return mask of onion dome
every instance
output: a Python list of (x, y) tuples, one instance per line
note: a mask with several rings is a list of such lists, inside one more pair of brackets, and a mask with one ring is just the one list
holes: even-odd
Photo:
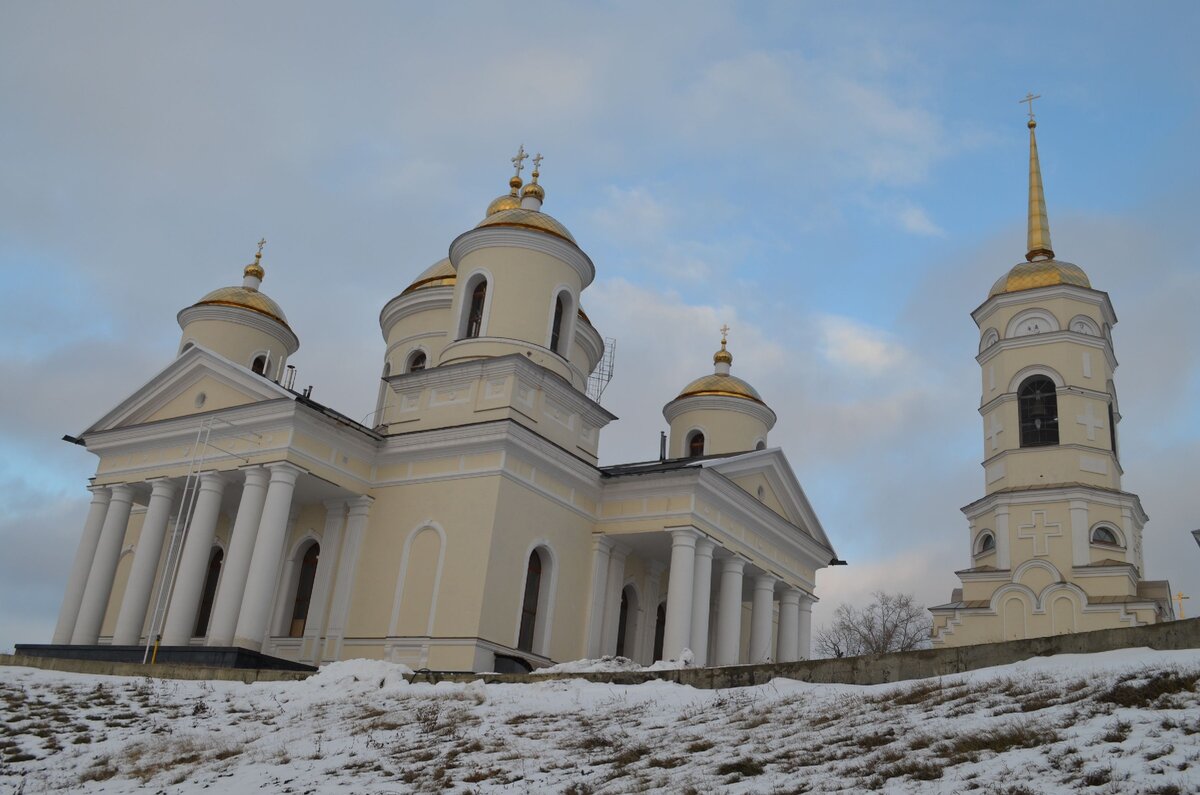
[(758, 392), (745, 381), (730, 374), (730, 368), (734, 358), (727, 348), (727, 326), (722, 331), (721, 348), (713, 355), (714, 373), (694, 380), (683, 388), (675, 400), (687, 397), (706, 395), (733, 397), (749, 400), (765, 404)]
[(520, 207), (520, 190), (522, 186), (522, 179), (518, 176), (512, 176), (509, 182), (510, 188), (510, 192), (502, 195), (493, 200), (488, 206), (485, 216), (490, 216), (498, 212), (506, 210), (515, 209)]
[(453, 286), (456, 282), (456, 272), (449, 258), (443, 258), (421, 273), (400, 295), (406, 295), (420, 290), (446, 286)]
[(576, 243), (575, 239), (563, 224), (547, 214), (539, 211), (516, 208), (498, 212), (485, 218), (475, 228), (481, 228), (491, 226), (505, 226), (525, 228), (556, 236), (572, 243)]
[(222, 287), (212, 291), (200, 299), (194, 306), (214, 305), (236, 307), (252, 311), (272, 319), (289, 328), (285, 315), (279, 304), (259, 290), (265, 272), (261, 264), (261, 247), (253, 262), (244, 268), (244, 280), (241, 286)]
[(1023, 262), (1016, 265), (1006, 274), (996, 281), (989, 293), (989, 298), (999, 295), (1043, 287), (1063, 284), (1091, 288), (1090, 281), (1083, 269), (1073, 263), (1063, 262), (1051, 259)]

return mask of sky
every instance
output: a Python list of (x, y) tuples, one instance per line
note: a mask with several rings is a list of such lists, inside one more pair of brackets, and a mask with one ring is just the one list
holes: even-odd
[(969, 314), (1025, 252), (1028, 139), (1023, 95), (1034, 91), (1046, 199), (1057, 258), (1079, 264), (1114, 303), (1123, 487), (1140, 495), (1151, 520), (1145, 532), (1146, 574), (1200, 600), (1198, 468), (1200, 452), (1200, 346), (1193, 342), (1200, 278), (1194, 225), (1200, 198), (1200, 58), (1193, 43), (1200, 7), (1193, 3), (926, 3), (642, 3), (393, 3), (0, 4), (0, 420), (0, 626), (0, 646), (49, 640), (87, 507), (94, 457), (59, 438), (80, 432), (173, 360), (180, 339), (175, 314), (215, 287), (238, 283), (260, 237), (266, 237), (264, 291), (282, 305), (300, 340), (297, 387), (313, 385), (313, 397), (356, 419), (373, 411), (384, 349), (377, 313), (504, 192), (518, 145), (543, 154), (544, 210), (565, 223), (598, 268), (581, 302), (601, 334), (616, 339), (616, 370), (602, 403), (620, 417), (601, 436), (603, 464), (655, 458), (664, 405), (691, 379), (708, 372), (725, 322), (736, 374), (752, 383), (780, 416), (769, 442), (784, 449), (845, 566), (818, 574), (818, 627), (839, 603), (861, 604), (875, 590), (912, 592), (926, 606), (948, 601), (957, 569), (969, 566), (968, 527), (958, 508), (984, 495), (978, 332)]

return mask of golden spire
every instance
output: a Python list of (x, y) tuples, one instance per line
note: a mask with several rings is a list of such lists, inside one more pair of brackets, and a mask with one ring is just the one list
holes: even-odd
[(733, 358), (732, 354), (726, 349), (727, 341), (727, 334), (730, 329), (726, 323), (720, 330), (722, 334), (721, 345), (721, 349), (713, 355), (714, 365), (724, 365), (727, 371), (723, 374), (728, 374), (728, 367), (732, 364)]
[(532, 158), (533, 168), (531, 175), (531, 182), (525, 186), (521, 193), (522, 197), (531, 196), (536, 197), (539, 202), (543, 201), (545, 196), (545, 191), (538, 183), (538, 179), (540, 175), (540, 164), (543, 159), (542, 155), (539, 153)]
[(1036, 122), (1032, 109), (1032, 101), (1041, 97), (1029, 92), (1021, 102), (1029, 104), (1029, 120), (1027, 124), (1030, 131), (1030, 155), (1027, 250), (1026, 259), (1029, 261), (1054, 259), (1054, 253), (1052, 248), (1035, 132)]
[(256, 289), (261, 282), (265, 274), (264, 269), (261, 264), (262, 252), (267, 241), (264, 236), (258, 243), (258, 248), (256, 253), (254, 262), (245, 266), (244, 273), (244, 277), (246, 281), (255, 280), (254, 284), (247, 283), (243, 286), (252, 287)]

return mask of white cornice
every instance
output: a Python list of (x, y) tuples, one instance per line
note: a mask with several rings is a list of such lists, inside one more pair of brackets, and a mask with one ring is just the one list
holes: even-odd
[(590, 258), (577, 245), (549, 233), (514, 227), (486, 226), (470, 230), (458, 236), (451, 244), (449, 251), (450, 260), (456, 269), (464, 256), (474, 251), (487, 248), (509, 247), (532, 250), (554, 257), (575, 270), (580, 280), (582, 290), (591, 284), (595, 277), (595, 268)]
[(1026, 304), (1035, 304), (1047, 298), (1072, 298), (1099, 307), (1104, 318), (1111, 328), (1118, 322), (1108, 294), (1103, 291), (1071, 285), (1056, 285), (991, 296), (970, 314), (981, 329), (988, 318), (997, 310), (1003, 307)]
[(426, 311), (449, 310), (452, 305), (454, 286), (447, 286), (420, 289), (408, 294), (402, 294), (391, 299), (381, 310), (379, 322), (385, 342), (393, 326), (402, 319)]
[(1001, 339), (987, 348), (976, 356), (976, 361), (982, 366), (1002, 352), (1010, 350), (1033, 347), (1061, 342), (1067, 342), (1097, 349), (1103, 352), (1111, 372), (1119, 366), (1111, 345), (1107, 339), (1068, 330), (1058, 331)]
[(663, 414), (668, 423), (672, 423), (678, 417), (685, 412), (702, 410), (719, 410), (732, 411), (748, 415), (761, 422), (769, 429), (773, 428), (777, 419), (775, 412), (763, 403), (743, 398), (721, 395), (694, 395), (675, 399), (664, 405)]
[(1075, 500), (1082, 500), (1118, 508), (1129, 508), (1134, 513), (1134, 517), (1142, 526), (1149, 520), (1142, 507), (1138, 495), (1127, 492), (1118, 492), (1100, 487), (1094, 487), (1080, 484), (1052, 488), (1036, 488), (998, 492), (986, 496), (960, 509), (969, 520), (974, 520), (997, 507), (1011, 505), (1024, 505)]
[(284, 345), (290, 355), (295, 353), (299, 347), (298, 336), (287, 326), (258, 312), (240, 307), (214, 304), (203, 304), (186, 307), (177, 314), (177, 320), (181, 329), (193, 321), (222, 321), (243, 325), (268, 334)]

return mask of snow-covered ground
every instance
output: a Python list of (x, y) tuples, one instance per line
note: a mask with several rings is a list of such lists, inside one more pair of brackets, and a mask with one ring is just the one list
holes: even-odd
[(1137, 649), (1101, 654), (1046, 658), (949, 677), (867, 687), (807, 684), (786, 680), (751, 688), (710, 692), (662, 682), (627, 687), (559, 679), (531, 685), (407, 684), (397, 666), (367, 660), (333, 664), (306, 681), (251, 684), (92, 676), (0, 667), (0, 795), (12, 792), (287, 793), (515, 792), (520, 793), (740, 792), (830, 792), (1045, 793), (1200, 793), (1200, 651), (1165, 652)]

